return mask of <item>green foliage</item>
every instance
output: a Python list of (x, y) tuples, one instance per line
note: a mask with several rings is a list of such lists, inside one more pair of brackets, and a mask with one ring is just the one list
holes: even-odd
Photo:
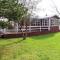
[(8, 24), (8, 23), (4, 21), (0, 21), (0, 27), (2, 28), (6, 28)]
[[(27, 8), (25, 8), (22, 4), (18, 3), (18, 0), (0, 0), (0, 17), (3, 17), (8, 18), (9, 21), (13, 21), (18, 22), (21, 20), (23, 20), (21, 19), (27, 15)], [(6, 27), (6, 23), (1, 21), (0, 22), (1, 23), (0, 25), (3, 29), (4, 28)], [(10, 26), (11, 28), (11, 25), (7, 25)]]
[(26, 8), (21, 4), (18, 3), (18, 0), (0, 0), (0, 16), (3, 16), (9, 19), (10, 20), (17, 21), (21, 20), (25, 15), (26, 17), (27, 12), (27, 8)]

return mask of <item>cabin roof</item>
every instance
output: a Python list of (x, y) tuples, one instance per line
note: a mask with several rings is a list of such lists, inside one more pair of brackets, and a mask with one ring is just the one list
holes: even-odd
[(60, 19), (60, 17), (56, 15), (52, 16), (48, 16), (41, 18), (35, 17), (37, 18), (33, 18), (34, 21), (34, 19), (37, 20), (44, 19), (53, 18)]
[(54, 15), (53, 18), (60, 19), (60, 17), (56, 15)]

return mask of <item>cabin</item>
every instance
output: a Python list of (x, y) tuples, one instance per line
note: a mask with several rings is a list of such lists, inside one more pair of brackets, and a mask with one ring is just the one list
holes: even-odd
[[(27, 31), (30, 32), (43, 32), (47, 31), (56, 32), (60, 30), (60, 21), (59, 23), (60, 19), (57, 15), (55, 15), (51, 17), (38, 18), (32, 18), (28, 21), (26, 22), (28, 23), (27, 26)], [(25, 30), (26, 26), (24, 24), (22, 30)], [(20, 27), (20, 26), (21, 25), (17, 26)]]
[(34, 17), (31, 21), (31, 23), (29, 27), (29, 31), (32, 32), (41, 32), (46, 31), (50, 31), (54, 32), (55, 31), (59, 31), (60, 22), (59, 24), (60, 18), (56, 15), (55, 15), (51, 17), (39, 18), (41, 19), (35, 18)]
[[(1, 31), (4, 33), (2, 34), (6, 36), (4, 37), (14, 37), (12, 36), (17, 37), (18, 37), (22, 36), (22, 32), (27, 32), (29, 33), (26, 35), (30, 36), (35, 35), (39, 35), (48, 33), (52, 32), (56, 32), (60, 31), (60, 19), (57, 15), (53, 15), (55, 16), (41, 18), (33, 18), (25, 20), (27, 21), (27, 27), (24, 23), (24, 20), (22, 23), (22, 29), (20, 30), (21, 25), (17, 23), (11, 22), (11, 24), (12, 24), (14, 28), (12, 29), (7, 29), (1, 30), (0, 28), (0, 32)], [(27, 31), (26, 30), (27, 28)]]

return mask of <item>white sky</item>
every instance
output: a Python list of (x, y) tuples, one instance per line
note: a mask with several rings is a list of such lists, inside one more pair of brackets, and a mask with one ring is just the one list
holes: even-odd
[(58, 14), (55, 9), (55, 4), (59, 11), (60, 9), (60, 0), (43, 0), (39, 2), (36, 6), (36, 10), (34, 12), (33, 10), (34, 16), (43, 17), (47, 16), (45, 15), (51, 16), (57, 14)]

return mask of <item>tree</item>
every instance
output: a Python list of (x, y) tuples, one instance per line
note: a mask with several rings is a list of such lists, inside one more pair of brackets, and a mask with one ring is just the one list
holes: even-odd
[(3, 17), (8, 18), (9, 21), (13, 21), (17, 23), (19, 23), (22, 19), (23, 21), (23, 18), (27, 16), (27, 13), (28, 9), (22, 4), (18, 2), (20, 1), (16, 0), (0, 0), (0, 17)]
[(8, 23), (4, 21), (0, 21), (0, 27), (3, 29), (7, 27)]
[[(18, 0), (0, 0), (0, 16), (3, 16), (9, 19), (10, 20), (16, 21), (16, 22), (21, 20), (27, 13), (27, 8), (26, 8), (21, 4), (18, 3)], [(13, 4), (13, 2), (14, 2), (14, 3)]]

